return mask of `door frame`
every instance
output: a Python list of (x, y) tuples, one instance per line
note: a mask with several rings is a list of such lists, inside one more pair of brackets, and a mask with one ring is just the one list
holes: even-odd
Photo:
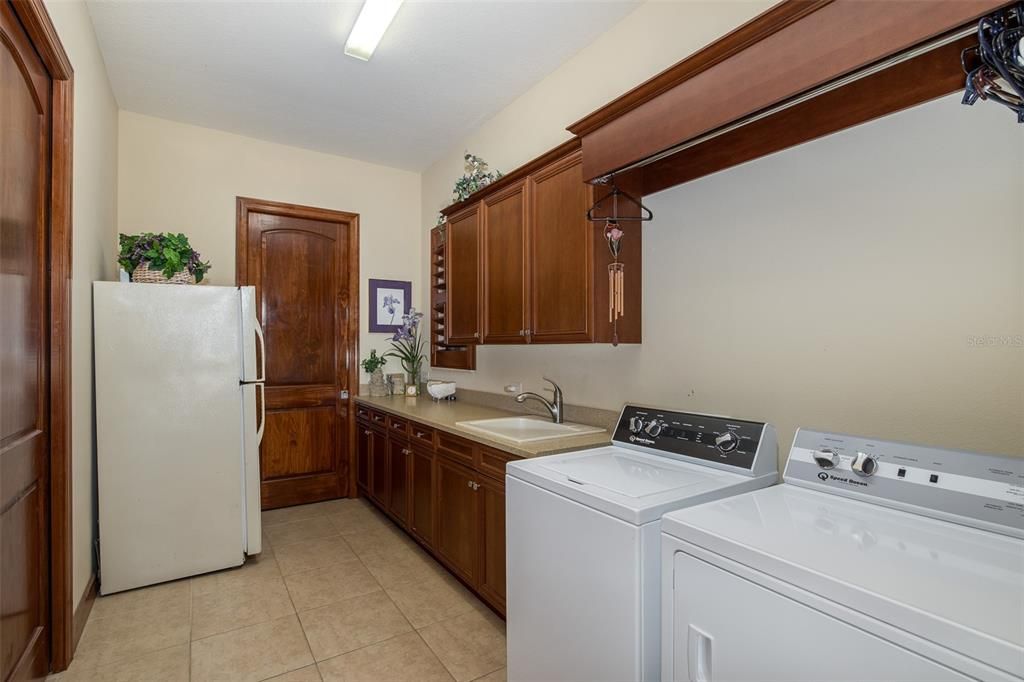
[(235, 285), (241, 286), (243, 282), (250, 281), (246, 254), (249, 246), (248, 231), (249, 212), (254, 212), (293, 218), (333, 222), (347, 225), (349, 245), (347, 268), (348, 272), (347, 299), (343, 301), (344, 320), (343, 325), (350, 341), (347, 348), (340, 349), (345, 354), (340, 359), (348, 370), (349, 399), (345, 403), (343, 438), (347, 446), (348, 460), (346, 494), (350, 497), (357, 496), (356, 465), (355, 397), (359, 389), (359, 341), (360, 319), (359, 226), (360, 216), (356, 213), (239, 196), (236, 199), (236, 243), (235, 258), (236, 264)]
[(47, 262), (49, 269), (49, 418), (49, 547), (51, 632), (50, 669), (57, 673), (67, 668), (75, 647), (72, 558), (71, 453), (71, 338), (72, 214), (73, 88), (73, 69), (42, 0), (10, 0), (11, 6), (28, 35), (52, 81), (52, 110), (50, 164), (49, 225)]

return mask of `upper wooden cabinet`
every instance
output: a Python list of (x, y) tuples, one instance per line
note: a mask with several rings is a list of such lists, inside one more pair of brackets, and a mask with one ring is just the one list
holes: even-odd
[(474, 204), (449, 218), (446, 245), (446, 255), (448, 306), (446, 320), (446, 334), (448, 342), (454, 344), (471, 344), (480, 341), (480, 282), (481, 246), (480, 207)]
[(527, 326), (527, 269), (526, 255), (528, 226), (526, 181), (521, 181), (482, 200), (483, 220), (483, 343), (524, 343)]
[[(605, 190), (584, 183), (581, 156), (577, 142), (509, 174), (463, 204), (448, 209), (448, 342), (458, 343), (513, 344), (526, 343), (641, 343), (642, 230), (639, 223), (624, 224), (625, 235), (619, 261), (625, 265), (625, 314), (614, 326), (609, 316), (609, 265), (613, 260), (604, 237), (605, 224), (588, 222), (585, 212)], [(479, 320), (479, 327), (469, 322)]]
[(593, 340), (593, 284), (594, 238), (597, 226), (586, 219), (586, 211), (593, 203), (593, 188), (583, 182), (581, 154), (575, 153), (541, 170), (530, 178), (531, 197), (529, 259), (531, 263), (530, 284), (531, 321), (529, 327), (531, 341), (587, 342)]

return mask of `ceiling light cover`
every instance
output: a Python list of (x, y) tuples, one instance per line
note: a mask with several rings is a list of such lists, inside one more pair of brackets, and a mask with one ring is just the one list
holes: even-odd
[(369, 60), (402, 4), (403, 0), (365, 0), (365, 1), (345, 45), (344, 54), (365, 61)]

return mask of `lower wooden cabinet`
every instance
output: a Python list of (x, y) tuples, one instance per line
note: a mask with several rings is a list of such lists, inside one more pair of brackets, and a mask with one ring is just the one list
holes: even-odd
[(410, 481), (409, 485), (410, 499), (408, 526), (410, 531), (423, 543), (428, 546), (432, 546), (435, 536), (434, 510), (435, 472), (435, 455), (433, 451), (413, 446), (409, 477)]
[(506, 560), (505, 549), (506, 543), (505, 526), (505, 483), (485, 476), (477, 476), (478, 487), (477, 491), (479, 510), (478, 518), (480, 526), (478, 534), (479, 547), (477, 551), (479, 562), (477, 578), (477, 589), (504, 614), (506, 602)]
[(408, 482), (410, 457), (412, 452), (407, 442), (403, 439), (391, 437), (388, 439), (389, 481), (389, 494), (388, 511), (400, 524), (406, 524), (408, 520), (409, 490)]
[(371, 436), (372, 431), (368, 423), (357, 421), (356, 426), (357, 431), (356, 436), (356, 474), (357, 486), (361, 494), (368, 494), (369, 488), (370, 473), (369, 466), (370, 458)]
[(475, 584), (478, 564), (478, 546), (477, 539), (479, 523), (478, 496), (474, 486), (475, 472), (442, 456), (437, 459), (437, 483), (436, 487), (437, 515), (437, 532), (434, 549), (448, 567), (470, 584)]
[(451, 434), (410, 423), (403, 429), (383, 429), (380, 424), (398, 423), (372, 411), (358, 420), (356, 464), (358, 489), (410, 534), (445, 566), (498, 612), (504, 615), (506, 606), (505, 541), (505, 506), (504, 465), (518, 457)]
[(388, 458), (388, 440), (385, 434), (371, 428), (369, 454), (369, 497), (383, 509), (387, 509), (390, 501), (390, 488)]

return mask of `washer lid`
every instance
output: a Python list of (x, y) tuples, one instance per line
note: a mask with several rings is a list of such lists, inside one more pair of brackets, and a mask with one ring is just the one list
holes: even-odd
[(777, 480), (775, 476), (750, 477), (661, 456), (649, 454), (615, 446), (608, 446), (565, 454), (515, 461), (507, 465), (508, 474), (631, 523), (639, 525), (657, 520), (666, 511), (769, 485)]
[(667, 514), (662, 521), (662, 532), (838, 603), (962, 654), (1024, 677), (1024, 540), (786, 484), (754, 492)]
[(613, 447), (608, 448), (546, 462), (540, 459), (540, 468), (563, 475), (571, 481), (594, 486), (625, 497), (638, 498), (673, 491), (684, 494), (683, 489), (696, 486), (706, 486), (709, 482), (720, 480), (720, 475), (680, 468), (667, 460), (660, 462), (651, 457)]

